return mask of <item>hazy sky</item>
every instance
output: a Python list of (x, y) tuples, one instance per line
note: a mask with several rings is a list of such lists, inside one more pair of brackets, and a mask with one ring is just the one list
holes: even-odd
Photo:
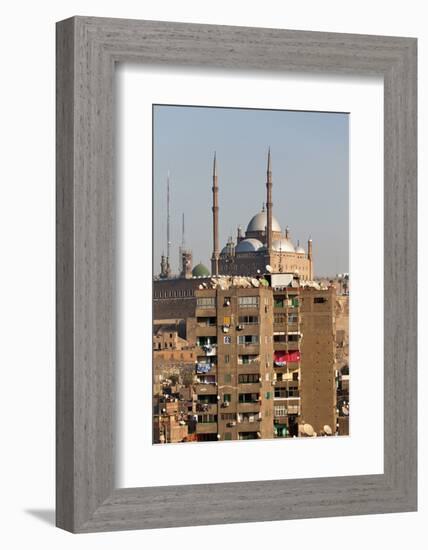
[(214, 150), (217, 154), (219, 194), (219, 223), (220, 249), (225, 245), (229, 234), (236, 240), (236, 227), (241, 224), (244, 232), (252, 216), (260, 211), (266, 199), (266, 173), (267, 151), (271, 146), (273, 181), (273, 212), (283, 231), (288, 224), (293, 244), (299, 242), (306, 250), (308, 237), (312, 236), (315, 275), (327, 275), (349, 271), (349, 213), (348, 209), (349, 187), (348, 165), (349, 119), (348, 114), (171, 106), (154, 106), (154, 273), (159, 274), (161, 253), (166, 250), (166, 184), (168, 169), (170, 173), (171, 213), (171, 263), (173, 272), (178, 272), (178, 248), (181, 242), (181, 219), (184, 211), (186, 246), (192, 250), (194, 265), (201, 260), (209, 269), (212, 250), (212, 165)]

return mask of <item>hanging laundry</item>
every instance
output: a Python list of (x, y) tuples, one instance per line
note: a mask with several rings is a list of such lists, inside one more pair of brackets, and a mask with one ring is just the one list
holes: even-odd
[(275, 351), (274, 354), (274, 362), (275, 366), (279, 367), (283, 367), (286, 366), (286, 352), (282, 350), (280, 351)]
[(288, 362), (295, 362), (300, 361), (301, 355), (300, 356), (300, 351), (290, 351), (292, 352), (287, 352), (285, 355), (285, 361)]

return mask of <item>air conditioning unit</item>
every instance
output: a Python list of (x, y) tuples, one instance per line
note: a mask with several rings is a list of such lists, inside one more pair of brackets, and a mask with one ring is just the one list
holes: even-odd
[(230, 427), (232, 427), (236, 426), (236, 421), (232, 421), (228, 423), (229, 428)]
[(242, 325), (237, 325), (237, 330), (241, 331), (242, 329), (243, 331), (244, 326)]
[(226, 408), (229, 407), (229, 403), (230, 402), (226, 401), (222, 403), (222, 407)]

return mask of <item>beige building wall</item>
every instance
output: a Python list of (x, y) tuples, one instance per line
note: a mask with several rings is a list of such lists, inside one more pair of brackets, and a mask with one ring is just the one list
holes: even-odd
[(301, 396), (301, 416), (302, 422), (311, 424), (317, 433), (322, 431), (325, 424), (330, 426), (334, 432), (336, 428), (335, 347), (335, 320), (334, 316), (335, 300), (335, 293), (334, 289), (319, 291), (309, 288), (304, 288), (300, 294), (301, 330), (303, 335), (301, 343), (301, 382), (300, 386)]

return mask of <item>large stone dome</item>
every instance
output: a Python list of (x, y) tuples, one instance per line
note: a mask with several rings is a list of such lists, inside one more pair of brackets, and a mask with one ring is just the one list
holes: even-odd
[(247, 238), (240, 241), (237, 245), (234, 251), (238, 253), (243, 252), (255, 252), (259, 250), (263, 245), (258, 239), (251, 238)]
[(295, 250), (294, 246), (290, 240), (284, 237), (282, 237), (272, 242), (272, 248), (274, 251), (283, 252), (295, 252)]
[[(267, 226), (267, 214), (266, 210), (262, 210), (262, 211), (255, 215), (250, 221), (247, 227), (247, 232), (252, 232), (265, 231)], [(281, 232), (281, 228), (278, 222), (274, 216), (272, 216), (272, 232)]]

